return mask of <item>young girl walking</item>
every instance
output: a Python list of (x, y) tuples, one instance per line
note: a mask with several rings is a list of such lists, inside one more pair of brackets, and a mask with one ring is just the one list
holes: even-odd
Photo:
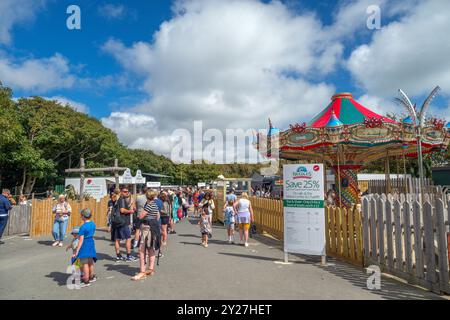
[(235, 241), (234, 237), (235, 219), (235, 211), (233, 206), (234, 202), (231, 200), (229, 201), (228, 201), (226, 206), (224, 210), (224, 225), (225, 225), (227, 229), (228, 243), (234, 243)]
[(204, 247), (208, 247), (208, 239), (211, 235), (211, 226), (208, 212), (206, 207), (202, 212), (200, 220), (198, 223), (200, 227), (200, 231), (202, 236), (202, 244)]

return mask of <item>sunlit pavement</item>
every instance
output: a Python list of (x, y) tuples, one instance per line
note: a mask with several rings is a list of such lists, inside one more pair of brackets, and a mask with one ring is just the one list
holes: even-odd
[(162, 249), (164, 254), (154, 276), (137, 282), (129, 280), (138, 270), (139, 261), (115, 263), (114, 247), (107, 232), (102, 230), (96, 231), (96, 245), (99, 259), (95, 266), (95, 271), (99, 279), (89, 287), (78, 289), (68, 289), (67, 280), (69, 276), (66, 272), (70, 259), (70, 252), (65, 252), (65, 248), (51, 247), (52, 237), (33, 239), (19, 236), (3, 239), (5, 244), (0, 245), (0, 299), (187, 299), (371, 299), (442, 299), (438, 295), (383, 277), (380, 290), (369, 290), (366, 283), (368, 276), (364, 270), (331, 259), (326, 267), (320, 266), (320, 257), (291, 256), (293, 264), (287, 265), (274, 263), (284, 258), (280, 243), (261, 236), (251, 239), (249, 247), (226, 243), (226, 231), (222, 225), (214, 226), (212, 238), (207, 249), (201, 246), (200, 234), (196, 219), (190, 218), (176, 225), (176, 234), (170, 235), (168, 245)]

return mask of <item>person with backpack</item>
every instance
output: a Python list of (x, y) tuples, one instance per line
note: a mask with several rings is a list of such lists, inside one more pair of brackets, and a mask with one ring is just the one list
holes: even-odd
[[(127, 188), (123, 188), (120, 196), (115, 205), (113, 209), (113, 217), (112, 221), (115, 231), (115, 241), (116, 261), (137, 261), (137, 258), (131, 255), (131, 233), (130, 226), (131, 222), (130, 215), (134, 214), (135, 209), (131, 207), (131, 203), (127, 199), (131, 196)], [(127, 257), (125, 258), (121, 255), (120, 250), (120, 240), (125, 240)]]
[[(150, 191), (146, 192), (147, 201), (138, 216), (141, 221), (140, 228), (141, 238), (139, 250), (140, 272), (131, 279), (135, 281), (145, 279), (146, 277), (154, 274), (155, 253), (160, 247), (161, 236), (160, 231), (160, 227), (158, 221), (160, 217), (160, 210), (155, 200), (156, 198), (156, 192)], [(147, 254), (148, 256), (148, 264), (147, 261)]]

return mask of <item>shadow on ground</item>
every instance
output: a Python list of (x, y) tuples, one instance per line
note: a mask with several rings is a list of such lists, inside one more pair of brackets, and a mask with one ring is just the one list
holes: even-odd
[(66, 286), (68, 278), (69, 278), (70, 274), (65, 273), (61, 272), (51, 272), (51, 273), (45, 276), (45, 277), (53, 279), (59, 286)]
[(367, 276), (362, 269), (353, 266), (338, 262), (338, 263), (326, 266), (318, 266), (322, 269), (350, 282), (351, 284), (364, 290), (366, 290), (387, 300), (427, 300), (431, 299), (438, 300), (445, 300), (438, 296), (421, 289), (413, 290), (406, 285), (400, 285), (397, 281), (388, 278), (382, 277), (381, 282), (381, 290), (369, 290), (367, 287), (368, 274)]
[[(223, 252), (219, 252), (218, 254), (243, 258), (244, 258), (267, 261), (281, 261), (281, 259), (277, 259), (272, 257), (267, 257), (254, 255), (246, 254), (227, 253)], [(307, 260), (299, 261), (300, 260), (294, 261), (290, 261), (291, 263), (296, 264), (315, 264), (318, 262), (314, 260), (305, 259)]]
[(104, 267), (105, 267), (107, 271), (113, 271), (118, 272), (124, 275), (131, 277), (138, 273), (139, 271), (139, 266), (134, 266), (127, 264), (120, 263), (116, 263), (114, 264), (105, 264)]
[(36, 242), (41, 245), (52, 246), (52, 245), (54, 242), (54, 240), (49, 241), (41, 240)]

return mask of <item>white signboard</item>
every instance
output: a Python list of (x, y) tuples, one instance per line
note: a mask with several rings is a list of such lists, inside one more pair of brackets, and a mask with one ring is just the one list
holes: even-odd
[(323, 164), (295, 164), (295, 165), (283, 165), (283, 182), (284, 194), (283, 198), (284, 206), (284, 248), (285, 254), (289, 252), (312, 255), (325, 255), (325, 224), (324, 201), (324, 173)]
[(146, 182), (146, 178), (142, 176), (141, 170), (137, 170), (137, 172), (135, 178), (135, 183), (138, 184), (145, 184)]
[(147, 182), (146, 186), (148, 187), (146, 188), (159, 188), (161, 187), (161, 183), (159, 182)]
[[(91, 178), (86, 178), (84, 182), (84, 192), (88, 194), (94, 198), (98, 200), (102, 198), (108, 194), (107, 186), (106, 182), (106, 178), (102, 177), (93, 177)], [(72, 185), (79, 194), (80, 190), (80, 178), (65, 178), (65, 187)]]
[(203, 188), (206, 187), (206, 183), (202, 182), (199, 182), (198, 185), (199, 188)]
[(124, 184), (132, 184), (133, 182), (133, 178), (131, 174), (131, 170), (127, 168), (122, 176), (123, 185)]

